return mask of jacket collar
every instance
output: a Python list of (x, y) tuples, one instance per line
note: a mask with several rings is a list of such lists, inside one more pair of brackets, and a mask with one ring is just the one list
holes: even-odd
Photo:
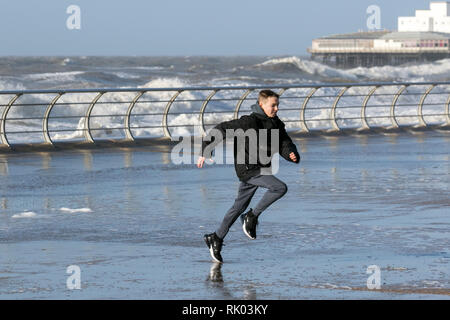
[(254, 104), (251, 106), (251, 110), (255, 113), (259, 115), (266, 117), (264, 118), (269, 118), (265, 113), (263, 109), (258, 105), (260, 104)]
[(251, 110), (260, 118), (267, 120), (276, 121), (278, 118), (278, 116), (276, 116), (272, 118), (268, 117), (265, 113), (263, 109), (260, 107), (258, 103), (251, 105)]

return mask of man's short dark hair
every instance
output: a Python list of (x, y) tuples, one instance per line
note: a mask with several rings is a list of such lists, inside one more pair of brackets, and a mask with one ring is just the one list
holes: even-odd
[(258, 101), (259, 102), (266, 99), (270, 97), (274, 97), (279, 98), (279, 94), (278, 94), (271, 90), (263, 90), (259, 92)]

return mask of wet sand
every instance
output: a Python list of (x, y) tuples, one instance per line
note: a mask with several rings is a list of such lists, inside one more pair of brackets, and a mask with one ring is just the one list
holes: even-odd
[[(302, 156), (301, 165), (282, 162), (277, 176), (289, 186), (288, 194), (261, 215), (257, 240), (246, 239), (239, 224), (235, 224), (225, 240), (223, 265), (213, 264), (202, 238), (203, 234), (214, 231), (234, 199), (238, 186), (232, 165), (209, 165), (200, 170), (192, 164), (177, 165), (172, 162), (170, 153), (148, 147), (0, 154), (0, 299), (450, 299), (450, 275), (449, 156), (450, 136), (444, 132), (426, 132), (365, 135), (299, 137), (295, 141)], [(367, 289), (368, 267), (374, 265), (380, 268), (380, 289)], [(79, 266), (81, 289), (70, 290), (66, 284), (71, 275), (66, 272), (69, 266)], [(259, 189), (251, 205), (256, 203), (263, 191)]]

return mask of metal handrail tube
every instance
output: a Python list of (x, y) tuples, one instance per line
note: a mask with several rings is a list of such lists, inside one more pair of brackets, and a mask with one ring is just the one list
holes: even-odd
[[(409, 106), (416, 106), (416, 104), (396, 104), (396, 107)], [(425, 105), (430, 106), (442, 105), (444, 103), (428, 103)], [(389, 106), (391, 105), (369, 105), (366, 107), (371, 107), (375, 108), (376, 107)], [(344, 107), (339, 107), (342, 108)]]
[[(307, 120), (308, 122), (313, 121), (331, 121), (335, 118), (320, 118), (318, 119), (311, 119)], [(414, 114), (415, 115), (397, 115), (396, 118), (415, 118), (418, 116)], [(361, 118), (359, 117), (348, 117), (344, 118), (336, 118), (336, 120), (358, 120)], [(369, 119), (378, 119), (385, 118), (390, 119), (390, 116), (373, 116), (366, 118)], [(286, 119), (288, 120), (283, 120), (283, 122), (299, 122), (299, 120), (294, 120)], [(431, 114), (427, 116), (443, 116), (446, 114)]]
[[(340, 120), (360, 120), (360, 117), (350, 117), (342, 118), (336, 117), (338, 118), (333, 118), (329, 118), (310, 119), (305, 121), (332, 121), (333, 119)], [(414, 118), (418, 116), (414, 114), (412, 115), (397, 115), (396, 118)], [(367, 117), (367, 119), (373, 119), (390, 118), (390, 116), (370, 116), (372, 117)], [(284, 119), (283, 122), (299, 122), (299, 120), (291, 119)], [(177, 126), (199, 126), (199, 124), (188, 124), (184, 125), (173, 125), (174, 127)], [(218, 122), (214, 123), (205, 123), (205, 126), (214, 126), (220, 123)], [(446, 114), (430, 114), (426, 116), (443, 116)], [(140, 128), (142, 127), (138, 127), (136, 128)]]
[[(347, 106), (343, 105), (345, 106), (339, 106), (339, 109), (357, 109), (361, 108), (361, 105), (353, 105)], [(367, 105), (366, 108), (370, 108), (389, 107), (392, 105), (390, 104), (380, 104), (378, 105)], [(234, 111), (224, 111), (218, 110), (216, 111), (204, 111), (205, 114), (210, 113), (234, 113)], [(329, 106), (331, 107), (313, 107), (307, 109), (309, 110), (323, 110), (330, 109), (333, 107)], [(277, 112), (290, 111), (296, 111), (299, 109), (297, 108), (287, 108), (283, 107)], [(418, 104), (396, 104), (396, 107), (409, 106), (415, 106)], [(433, 106), (442, 105), (445, 103), (428, 103), (425, 105), (429, 106)], [(171, 112), (171, 114), (194, 114), (199, 112), (186, 113), (188, 112), (182, 112), (174, 113), (176, 112)], [(160, 113), (153, 113), (151, 114), (144, 114), (147, 115), (160, 115)], [(250, 109), (244, 109), (244, 111), (250, 111)]]
[[(89, 105), (92, 101), (87, 101), (85, 102), (59, 102), (55, 104), (56, 106), (73, 105)], [(95, 105), (108, 104), (128, 104), (134, 101), (98, 101)], [(20, 103), (14, 104), (15, 107), (24, 106), (45, 106), (49, 103), (44, 102), (42, 103)], [(149, 103), (166, 103), (171, 100), (141, 100), (136, 102), (136, 104)], [(240, 99), (238, 96), (234, 98), (214, 98), (209, 101), (213, 101), (236, 101)], [(200, 102), (204, 101), (204, 99), (177, 99), (177, 102)], [(308, 97), (306, 96), (283, 96), (282, 98), (283, 100), (294, 99), (300, 99)], [(313, 99), (322, 98), (335, 98), (335, 95), (323, 95), (319, 96), (314, 96)], [(346, 94), (346, 97), (365, 97), (365, 94)], [(427, 95), (440, 95), (450, 93), (447, 91), (442, 92), (431, 92)], [(422, 93), (403, 93), (402, 96), (408, 96), (412, 95), (415, 96), (422, 95)], [(392, 93), (388, 93), (384, 94), (373, 94), (373, 97), (382, 96), (392, 96)], [(0, 108), (1, 107), (7, 106), (7, 104), (0, 104)]]
[(200, 111), (200, 118), (202, 135), (206, 135), (206, 131), (203, 122), (204, 124), (204, 112), (208, 104), (211, 99), (219, 90), (213, 90), (207, 97), (203, 103), (201, 108)]
[(419, 103), (417, 111), (417, 114), (419, 122), (419, 126), (426, 127), (426, 123), (423, 117), (423, 111), (422, 113), (423, 105), (423, 104), (426, 98), (429, 94), (435, 87), (435, 86), (433, 83), (422, 96)]
[(128, 92), (151, 91), (159, 92), (164, 91), (174, 92), (177, 91), (200, 91), (223, 90), (234, 90), (241, 89), (239, 90), (254, 89), (274, 89), (278, 88), (282, 89), (299, 88), (310, 88), (319, 85), (322, 87), (343, 87), (347, 86), (352, 87), (362, 87), (378, 85), (385, 86), (394, 86), (405, 85), (410, 86), (429, 85), (433, 84), (440, 85), (450, 85), (450, 81), (439, 81), (435, 82), (403, 82), (399, 83), (391, 82), (377, 82), (355, 83), (348, 82), (344, 83), (331, 83), (309, 84), (294, 84), (266, 85), (236, 86), (205, 86), (179, 87), (157, 88), (103, 88), (81, 89), (69, 89), (63, 90), (59, 89), (37, 90), (10, 90), (0, 91), (0, 94), (16, 94), (20, 93), (25, 94), (37, 94), (54, 93), (56, 94), (62, 91), (66, 93), (87, 93), (110, 92)]
[(168, 102), (164, 111), (162, 122), (164, 132), (164, 136), (168, 138), (171, 138), (171, 136), (170, 132), (168, 128), (168, 124), (167, 119), (170, 108), (173, 103), (177, 98), (184, 90), (178, 90), (172, 97), (169, 102)]
[(87, 141), (91, 143), (95, 143), (95, 142), (90, 132), (90, 116), (93, 109), (97, 101), (107, 92), (101, 90), (93, 100), (90, 105), (86, 113), (85, 118), (85, 122), (84, 122), (86, 130), (85, 133), (85, 137)]
[(446, 103), (446, 111), (447, 121), (446, 125), (449, 126), (450, 126), (450, 96), (449, 96)]
[(333, 104), (333, 106), (331, 110), (331, 113), (333, 120), (331, 120), (332, 122), (333, 130), (340, 131), (340, 129), (337, 123), (336, 118), (336, 109), (337, 105), (341, 98), (350, 87), (344, 87), (340, 92), (336, 98)]
[[(49, 132), (67, 132), (86, 131), (86, 128), (77, 128), (75, 129), (59, 129), (49, 130)], [(90, 128), (90, 131), (113, 130), (124, 130), (128, 128), (124, 127), (109, 127), (107, 128)], [(12, 134), (37, 133), (41, 133), (41, 130), (34, 130), (30, 131), (13, 131), (7, 133)], [(138, 126), (134, 127), (132, 126), (129, 128), (133, 129), (156, 128), (162, 128), (162, 126)], [(172, 125), (172, 127), (189, 127), (200, 126), (200, 124), (180, 124), (176, 125)], [(306, 121), (330, 121), (334, 118), (321, 118), (319, 119), (310, 119)], [(357, 120), (361, 118), (357, 117), (351, 117), (349, 118), (336, 118), (336, 120), (345, 120), (343, 119), (352, 120)], [(389, 116), (374, 116), (367, 119), (391, 118)], [(413, 118), (417, 115), (398, 115), (397, 118), (408, 117)], [(220, 123), (217, 122), (215, 123), (205, 123), (205, 126), (214, 126)], [(299, 122), (299, 120), (293, 120), (288, 119), (282, 121), (286, 122)], [(446, 114), (431, 114), (428, 116), (443, 116)]]
[(361, 119), (362, 125), (360, 129), (362, 130), (366, 130), (370, 129), (370, 127), (367, 121), (366, 108), (367, 110), (367, 104), (369, 100), (373, 95), (375, 92), (379, 87), (380, 86), (374, 86), (366, 96), (363, 102), (363, 104), (361, 108), (361, 113), (360, 117)]
[(126, 136), (128, 140), (134, 141), (134, 137), (131, 131), (130, 126), (130, 119), (132, 110), (139, 99), (140, 98), (147, 92), (144, 91), (142, 91), (138, 93), (130, 104), (128, 108), (127, 113), (125, 116), (125, 127), (127, 128), (126, 131)]
[(405, 90), (408, 88), (408, 84), (404, 84), (399, 90), (394, 97), (394, 99), (393, 99), (390, 111), (390, 115), (391, 119), (392, 127), (397, 128), (399, 127), (398, 123), (396, 120), (395, 109), (396, 103), (403, 92)]
[(49, 116), (53, 107), (58, 100), (64, 93), (65, 92), (61, 92), (54, 98), (48, 107), (45, 113), (43, 121), (43, 134), (45, 142), (53, 145), (53, 142), (49, 135), (48, 124)]
[[(171, 127), (197, 126), (199, 126), (202, 124), (180, 124), (176, 125), (171, 125)], [(310, 119), (306, 121), (330, 121), (334, 119), (335, 118), (320, 118), (318, 119)], [(359, 117), (351, 117), (341, 118), (337, 117), (336, 120), (358, 120), (361, 118)], [(398, 115), (395, 117), (400, 118), (413, 118), (417, 115), (413, 114), (411, 115)], [(371, 117), (366, 118), (368, 119), (389, 118), (391, 117), (389, 116), (373, 116)], [(212, 123), (204, 123), (205, 126), (214, 126), (220, 123), (221, 122), (216, 122)], [(291, 119), (284, 119), (283, 122), (299, 122), (299, 120)], [(427, 116), (443, 116), (446, 114), (430, 114)], [(139, 127), (131, 127), (135, 129), (144, 128), (146, 127), (137, 126)], [(97, 130), (106, 130), (109, 128), (97, 128)], [(162, 128), (162, 126), (152, 126), (152, 128)]]
[[(88, 101), (84, 102), (59, 102), (54, 105), (60, 106), (69, 105), (89, 105), (92, 101)], [(105, 104), (128, 104), (134, 101), (98, 101), (96, 104), (98, 105)], [(18, 103), (13, 105), (17, 107), (22, 106), (45, 106), (49, 103), (44, 102), (42, 103)], [(137, 104), (146, 103), (166, 103), (171, 100), (141, 100), (135, 103)], [(241, 99), (238, 97), (233, 98), (214, 98), (209, 101), (235, 101)], [(204, 101), (204, 99), (177, 99), (177, 102), (200, 102)], [(282, 100), (295, 99), (302, 99), (308, 96), (284, 96)], [(347, 94), (346, 97), (362, 97), (367, 96), (364, 94)], [(336, 95), (324, 95), (320, 96), (315, 96), (314, 99), (319, 98), (334, 98)], [(450, 93), (450, 92), (445, 91), (441, 92), (429, 93), (429, 95), (440, 95)], [(403, 93), (402, 96), (417, 95), (421, 95), (421, 93)], [(391, 93), (384, 94), (374, 94), (373, 97), (382, 96), (391, 96)], [(7, 106), (7, 104), (0, 104), (0, 108), (1, 107)]]
[[(416, 104), (407, 103), (403, 104), (398, 104), (397, 102), (396, 107), (402, 107), (415, 106)], [(349, 106), (340, 106), (339, 109), (350, 108), (361, 108), (360, 105), (354, 105)], [(48, 103), (32, 103), (28, 106), (48, 106)], [(383, 104), (377, 105), (367, 105), (368, 108), (373, 107), (380, 107), (391, 106), (391, 104), (387, 105)], [(445, 104), (445, 103), (427, 103), (426, 106), (435, 106)], [(203, 113), (228, 112), (232, 113), (235, 111), (206, 111)], [(181, 102), (204, 101), (199, 99), (200, 100), (177, 100), (177, 102)], [(321, 107), (317, 108), (308, 108), (309, 110), (316, 109), (329, 109), (332, 107)], [(279, 111), (288, 110), (297, 110), (299, 109), (287, 108), (283, 108)], [(156, 115), (160, 115), (164, 113), (149, 113), (148, 115), (152, 114)], [(14, 107), (20, 107), (22, 104), (14, 104)], [(92, 102), (85, 102), (87, 103), (81, 103), (86, 106)], [(178, 112), (178, 114), (188, 114), (189, 113), (183, 112)], [(102, 102), (97, 102), (96, 105), (105, 104)], [(73, 105), (78, 103), (67, 103), (67, 105)], [(163, 102), (163, 100), (155, 100), (155, 102)], [(56, 103), (55, 106), (61, 105), (63, 103)], [(116, 116), (116, 114), (110, 114), (107, 116)], [(349, 95), (344, 96), (347, 97), (353, 97), (355, 96)], [(240, 99), (233, 99), (229, 101), (235, 101)], [(143, 102), (144, 101), (137, 101), (136, 104)], [(170, 112), (170, 114), (177, 114), (176, 112)], [(91, 115), (91, 117), (95, 117), (99, 115)], [(49, 118), (56, 118), (56, 115)], [(429, 96), (432, 95), (432, 92), (427, 95)], [(363, 97), (367, 95), (357, 95)], [(122, 102), (117, 102), (117, 104), (122, 104)], [(402, 94), (402, 96), (406, 96), (406, 94)], [(209, 101), (217, 101), (212, 99)], [(8, 118), (8, 120), (12, 120), (12, 118)], [(1, 106), (8, 106), (6, 105), (0, 105)], [(393, 96), (390, 93), (389, 96)], [(377, 95), (371, 95), (374, 97)], [(283, 99), (287, 99), (284, 96)], [(124, 101), (123, 104), (127, 104)], [(132, 114), (136, 116), (136, 113)], [(112, 103), (106, 103), (109, 104), (114, 104)], [(71, 117), (69, 116), (63, 116), (66, 117)], [(19, 118), (22, 119), (27, 119), (25, 118)]]
[[(162, 126), (136, 126), (134, 127), (129, 127), (132, 129), (145, 129), (150, 128), (154, 129), (159, 128), (165, 128)], [(200, 124), (180, 124), (178, 125), (171, 125), (171, 127), (185, 127), (196, 126), (200, 126)]]
[(309, 132), (309, 129), (306, 123), (305, 118), (305, 113), (306, 107), (309, 101), (316, 92), (321, 87), (315, 87), (313, 88), (312, 88), (308, 95), (303, 102), (300, 112), (300, 119), (301, 131), (305, 132)]
[[(88, 128), (76, 128), (74, 129), (57, 129), (49, 130), (49, 132), (67, 132), (86, 131)], [(89, 131), (114, 130), (126, 130), (128, 127), (109, 127), (105, 128), (90, 128)], [(41, 130), (33, 130), (31, 131), (9, 131), (8, 134), (13, 134), (36, 133), (41, 133)], [(132, 129), (155, 128), (164, 128), (160, 125), (158, 126), (141, 126), (129, 127)], [(171, 125), (171, 127), (181, 127), (200, 126), (200, 124), (180, 124), (176, 125)], [(321, 118), (319, 119), (311, 119), (307, 120), (308, 122), (313, 121), (330, 121), (334, 118)], [(357, 120), (361, 118), (359, 117), (339, 118), (339, 117), (335, 120)], [(388, 116), (371, 116), (373, 117), (368, 117), (368, 119), (391, 118)], [(396, 118), (408, 117), (413, 118), (418, 115), (397, 115)], [(299, 120), (291, 119), (286, 119), (282, 122), (299, 122)], [(205, 126), (214, 126), (220, 123), (218, 122), (214, 123), (205, 123)], [(430, 114), (426, 116), (444, 116), (447, 114)]]
[(248, 96), (253, 90), (254, 89), (248, 89), (240, 98), (237, 104), (236, 105), (234, 112), (234, 116), (233, 117), (234, 119), (238, 119), (239, 112), (242, 104)]
[(10, 148), (10, 146), (6, 133), (6, 122), (7, 116), (12, 106), (17, 99), (23, 95), (21, 93), (17, 93), (10, 101), (3, 111), (2, 116), (0, 120), (0, 136), (2, 143), (3, 144)]

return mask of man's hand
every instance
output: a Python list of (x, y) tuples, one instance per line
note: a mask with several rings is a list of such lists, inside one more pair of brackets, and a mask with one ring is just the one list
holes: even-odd
[(293, 162), (297, 162), (297, 158), (295, 154), (293, 153), (295, 152), (291, 152), (289, 155), (289, 157)]
[(206, 158), (201, 156), (198, 158), (197, 165), (198, 168), (202, 168)]

